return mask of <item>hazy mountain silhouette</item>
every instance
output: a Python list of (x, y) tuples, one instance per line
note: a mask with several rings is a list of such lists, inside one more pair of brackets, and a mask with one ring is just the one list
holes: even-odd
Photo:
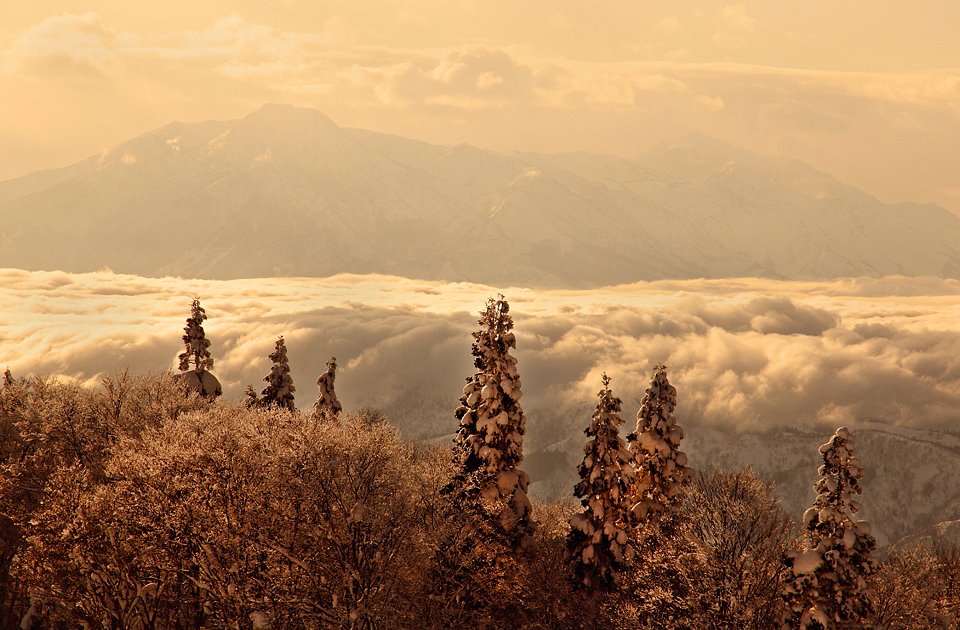
[(379, 272), (414, 277), (528, 285), (585, 286), (661, 278), (751, 276), (805, 278), (890, 274), (960, 276), (960, 218), (935, 205), (885, 204), (798, 161), (757, 155), (702, 136), (659, 147), (634, 160), (584, 154), (495, 154), (465, 145), (446, 147), (363, 130), (341, 128), (316, 110), (269, 104), (237, 121), (170, 124), (76, 164), (0, 183), (0, 266), (85, 271), (103, 268), (151, 276), (169, 274), (216, 278)]

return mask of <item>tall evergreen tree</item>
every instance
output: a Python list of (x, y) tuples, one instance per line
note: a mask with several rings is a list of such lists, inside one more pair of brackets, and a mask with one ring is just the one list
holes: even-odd
[(327, 363), (327, 370), (318, 377), (317, 384), (319, 390), (318, 397), (313, 408), (313, 417), (320, 420), (336, 418), (342, 410), (342, 406), (337, 397), (335, 392), (334, 383), (336, 376), (336, 370), (337, 366), (336, 357), (332, 357)]
[(527, 495), (528, 475), (519, 468), (523, 457), (522, 445), (526, 422), (520, 403), (522, 394), (516, 359), (509, 353), (517, 345), (507, 301), (500, 294), (499, 299), (489, 299), (479, 321), (480, 329), (473, 333), (472, 351), (476, 372), (468, 378), (455, 415), (461, 423), (453, 445), (457, 475), (451, 484), (455, 505), (473, 517), (475, 525), (516, 548), (527, 548), (532, 540), (531, 506)]
[(674, 413), (677, 402), (677, 391), (668, 381), (665, 365), (657, 364), (642, 400), (635, 431), (626, 437), (635, 468), (634, 482), (630, 492), (630, 516), (633, 538), (637, 551), (634, 568), (626, 578), (624, 591), (633, 595), (632, 604), (638, 627), (683, 628), (690, 614), (691, 570), (692, 554), (682, 532), (679, 511), (682, 488), (693, 476), (687, 465), (687, 456), (678, 449), (684, 433), (676, 423)]
[(291, 376), (287, 356), (287, 350), (282, 335), (276, 342), (274, 352), (268, 356), (273, 363), (270, 373), (263, 379), (268, 385), (261, 392), (261, 404), (266, 407), (276, 407), (295, 410), (294, 397), (295, 388)]
[(13, 375), (9, 368), (7, 367), (4, 372), (3, 377), (2, 385), (7, 388), (12, 387), (15, 382)]
[(207, 318), (206, 312), (200, 305), (199, 298), (194, 298), (191, 307), (191, 316), (187, 319), (182, 340), (186, 349), (179, 356), (179, 368), (182, 373), (191, 369), (191, 362), (194, 369), (199, 373), (213, 368), (214, 362), (209, 350), (210, 342), (206, 338), (202, 324)]
[(684, 434), (682, 428), (675, 423), (674, 411), (677, 401), (677, 390), (668, 382), (666, 365), (658, 364), (643, 398), (637, 417), (636, 431), (628, 435), (629, 448), (632, 454), (636, 471), (635, 481), (631, 493), (633, 503), (632, 510), (635, 522), (642, 523), (676, 506), (683, 486), (689, 480), (691, 475), (686, 454), (678, 449)]
[(784, 595), (789, 610), (783, 625), (785, 629), (831, 629), (837, 627), (860, 627), (872, 607), (866, 579), (876, 571), (876, 563), (870, 558), (877, 545), (868, 523), (854, 520), (853, 516), (861, 507), (855, 496), (862, 493), (863, 464), (853, 453), (854, 439), (847, 427), (839, 427), (827, 443), (818, 448), (823, 460), (818, 472), (820, 478), (814, 486), (817, 496), (813, 506), (803, 514), (802, 524), (808, 543), (803, 549), (788, 553), (785, 559), (789, 572)]
[(184, 346), (184, 350), (179, 356), (180, 379), (188, 391), (195, 392), (209, 399), (214, 399), (222, 394), (222, 389), (218, 379), (209, 371), (213, 368), (214, 362), (209, 350), (210, 342), (206, 338), (202, 323), (207, 319), (206, 311), (200, 306), (199, 298), (194, 298), (191, 307), (191, 316), (187, 318), (182, 339)]
[(589, 439), (584, 449), (585, 456), (579, 468), (580, 480), (574, 491), (584, 509), (569, 520), (571, 529), (567, 537), (567, 551), (576, 587), (594, 590), (612, 590), (616, 585), (618, 574), (628, 566), (633, 558), (634, 551), (629, 534), (629, 491), (633, 483), (634, 473), (632, 459), (625, 442), (619, 435), (621, 400), (614, 396), (610, 388), (610, 378), (604, 373), (602, 377), (603, 387), (598, 394), (599, 400), (590, 424), (584, 432)]

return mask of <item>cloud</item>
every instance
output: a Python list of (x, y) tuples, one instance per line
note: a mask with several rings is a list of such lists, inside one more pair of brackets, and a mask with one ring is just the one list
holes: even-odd
[(475, 109), (484, 105), (501, 106), (506, 98), (514, 99), (532, 95), (537, 81), (531, 68), (518, 62), (509, 51), (478, 46), (470, 46), (462, 48), (417, 55), (401, 62), (378, 67), (355, 65), (346, 74), (354, 86), (371, 90), (383, 104), (406, 105), (417, 103), (437, 104), (461, 109)]
[[(832, 72), (728, 63), (630, 62), (585, 62), (564, 58), (526, 55), (509, 46), (469, 45), (456, 48), (399, 49), (361, 44), (351, 25), (339, 17), (328, 18), (319, 30), (299, 32), (254, 22), (235, 15), (216, 20), (207, 28), (160, 33), (136, 34), (107, 27), (96, 13), (53, 16), (21, 32), (4, 56), (9, 68), (56, 76), (100, 76), (118, 73), (127, 67), (155, 73), (176, 63), (192, 73), (216, 73), (239, 82), (268, 82), (277, 90), (296, 92), (313, 89), (359, 97), (364, 90), (382, 103), (398, 105), (458, 98), (527, 100), (532, 104), (569, 107), (636, 104), (638, 94), (683, 93), (693, 83), (709, 82), (709, 77), (753, 76), (764, 81), (790, 81), (795, 89), (835, 89), (864, 99), (916, 104), (939, 103), (953, 108), (960, 90), (960, 74), (948, 70), (907, 74)], [(732, 4), (721, 9), (719, 38), (739, 37), (754, 30), (757, 20), (747, 14), (742, 4)], [(726, 98), (701, 88), (689, 97), (703, 106), (718, 109)], [(677, 17), (664, 17), (657, 28), (668, 31), (679, 27)]]
[(657, 29), (661, 32), (667, 34), (674, 34), (679, 28), (681, 24), (678, 18), (672, 16), (668, 16), (661, 19), (657, 24)]
[(749, 32), (753, 32), (757, 23), (757, 19), (752, 17), (747, 14), (744, 6), (741, 2), (740, 4), (728, 5), (724, 6), (721, 13), (722, 18), (726, 26), (733, 30)]
[(4, 57), (8, 71), (25, 71), (34, 75), (55, 78), (86, 78), (106, 76), (114, 73), (123, 65), (116, 48), (122, 45), (123, 36), (104, 26), (100, 17), (92, 12), (81, 15), (65, 14), (48, 18), (22, 32), (14, 41)]
[(725, 5), (721, 10), (717, 30), (712, 37), (712, 41), (722, 48), (740, 48), (746, 46), (748, 42), (746, 35), (754, 32), (758, 20), (748, 15), (743, 4)]
[(490, 71), (484, 71), (477, 77), (476, 84), (477, 88), (482, 89), (489, 88), (503, 83), (504, 79), (495, 73)]
[[(109, 28), (96, 13), (53, 16), (23, 31), (4, 55), (7, 69), (48, 76), (79, 77), (116, 75), (125, 71), (135, 72), (139, 80), (161, 79), (171, 71), (224, 78), (254, 85), (265, 92), (322, 95), (348, 99), (355, 104), (405, 107), (414, 104), (476, 110), (481, 103), (491, 107), (518, 106), (564, 108), (647, 108), (653, 105), (675, 103), (678, 97), (708, 110), (719, 111), (741, 92), (762, 85), (770, 98), (756, 101), (766, 105), (768, 117), (785, 107), (783, 116), (793, 117), (822, 108), (811, 100), (821, 100), (824, 91), (872, 101), (943, 107), (959, 113), (960, 71), (944, 70), (908, 73), (839, 72), (728, 63), (685, 63), (673, 61), (621, 62), (584, 62), (571, 57), (534, 55), (519, 47), (489, 44), (441, 48), (393, 48), (360, 41), (353, 27), (343, 19), (332, 15), (313, 31), (286, 30), (233, 15), (215, 20), (206, 28), (140, 34)], [(740, 3), (725, 5), (718, 14), (716, 40), (723, 45), (742, 45), (744, 36), (756, 30), (757, 22)], [(679, 18), (667, 15), (656, 24), (657, 29), (668, 34), (680, 28)]]
[[(663, 360), (681, 397), (678, 412), (687, 426), (714, 426), (730, 432), (777, 426), (857, 425), (869, 421), (918, 427), (953, 426), (960, 413), (960, 327), (951, 308), (960, 283), (933, 279), (844, 280), (818, 283), (735, 280), (643, 283), (588, 292), (504, 289), (513, 306), (532, 449), (580, 434), (583, 413), (589, 412), (602, 370), (610, 373), (629, 413), (638, 406), (652, 365)], [(314, 399), (313, 381), (333, 354), (343, 366), (336, 385), (346, 407), (375, 406), (386, 409), (408, 436), (430, 438), (453, 432), (452, 415), (463, 379), (471, 373), (470, 340), (480, 306), (496, 289), (477, 285), (418, 281), (376, 276), (337, 276), (325, 279), (274, 279), (223, 281), (142, 278), (103, 272), (80, 274), (0, 270), (0, 299), (11, 307), (0, 334), (0, 361), (18, 373), (58, 374), (93, 384), (104, 374), (125, 366), (137, 371), (173, 368), (191, 296), (200, 295), (210, 318), (205, 325), (227, 398), (238, 398), (248, 383), (261, 388), (273, 342), (281, 333), (287, 340), (299, 405), (307, 408)]]
[(715, 112), (722, 111), (725, 106), (724, 100), (718, 96), (711, 96), (700, 94), (695, 97), (695, 102), (704, 109)]

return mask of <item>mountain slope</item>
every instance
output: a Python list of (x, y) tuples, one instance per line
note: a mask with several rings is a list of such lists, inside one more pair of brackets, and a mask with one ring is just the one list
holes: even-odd
[(896, 274), (960, 276), (960, 218), (936, 206), (886, 205), (797, 161), (759, 156), (707, 138), (694, 138), (653, 150), (635, 160), (580, 154), (494, 154), (467, 146), (444, 147), (363, 130), (341, 128), (315, 110), (270, 104), (234, 122), (173, 123), (65, 169), (46, 171), (0, 183), (0, 266), (87, 271), (104, 267), (144, 275), (174, 274), (215, 278), (379, 272), (415, 277), (541, 286), (587, 286), (660, 278), (755, 276), (801, 278)]
[[(876, 424), (855, 429), (857, 455), (866, 465), (860, 517), (870, 522), (881, 544), (892, 543), (942, 522), (960, 517), (960, 434), (938, 430), (921, 430)], [(763, 478), (773, 481), (787, 513), (798, 520), (805, 509), (811, 506), (815, 498), (813, 487), (821, 460), (816, 448), (829, 437), (830, 429), (817, 432), (806, 429), (778, 428), (761, 433), (738, 433), (688, 425), (683, 447), (695, 469), (722, 468), (728, 470), (751, 467)], [(528, 455), (527, 469), (535, 483), (531, 487), (534, 496), (550, 497), (565, 495), (576, 481), (575, 467), (581, 456), (582, 440), (569, 439)]]

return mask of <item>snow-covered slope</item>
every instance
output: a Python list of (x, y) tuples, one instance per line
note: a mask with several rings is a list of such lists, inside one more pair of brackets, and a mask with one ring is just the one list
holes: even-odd
[[(917, 430), (878, 424), (856, 430), (856, 453), (865, 466), (861, 517), (875, 526), (874, 532), (881, 544), (892, 542), (943, 520), (960, 517), (960, 435), (937, 430)], [(817, 447), (830, 436), (806, 431), (779, 429), (763, 434), (738, 436), (722, 435), (717, 431), (691, 432), (688, 449), (700, 466), (720, 466), (726, 468), (752, 466), (763, 476), (773, 480), (788, 512), (796, 518), (812, 504), (815, 496), (812, 486), (818, 477), (817, 470), (821, 462)]]
[[(960, 519), (960, 434), (939, 430), (910, 429), (876, 423), (856, 429), (856, 453), (865, 466), (861, 512), (858, 516), (870, 522), (881, 545), (894, 542), (945, 521)], [(718, 467), (730, 470), (751, 467), (766, 479), (773, 481), (787, 513), (796, 519), (815, 501), (813, 487), (821, 460), (817, 448), (830, 436), (830, 429), (818, 432), (807, 429), (778, 428), (762, 433), (736, 433), (696, 426), (686, 426), (682, 449), (689, 454), (690, 465), (696, 469)], [(527, 466), (533, 481), (531, 491), (534, 496), (551, 497), (567, 493), (576, 479), (571, 472), (581, 454), (581, 439), (554, 444), (529, 455)]]
[(42, 172), (0, 183), (0, 266), (81, 271), (103, 268), (146, 275), (172, 274), (216, 278), (292, 275), (319, 276), (342, 272), (380, 272), (415, 277), (543, 286), (587, 286), (656, 278), (758, 276), (804, 278), (890, 274), (960, 276), (960, 218), (936, 206), (886, 205), (797, 161), (759, 156), (701, 136), (657, 148), (634, 160), (582, 154), (542, 155), (498, 155), (467, 146), (444, 147), (368, 131), (342, 128), (315, 110), (270, 104), (237, 121), (173, 123), (67, 168)]

